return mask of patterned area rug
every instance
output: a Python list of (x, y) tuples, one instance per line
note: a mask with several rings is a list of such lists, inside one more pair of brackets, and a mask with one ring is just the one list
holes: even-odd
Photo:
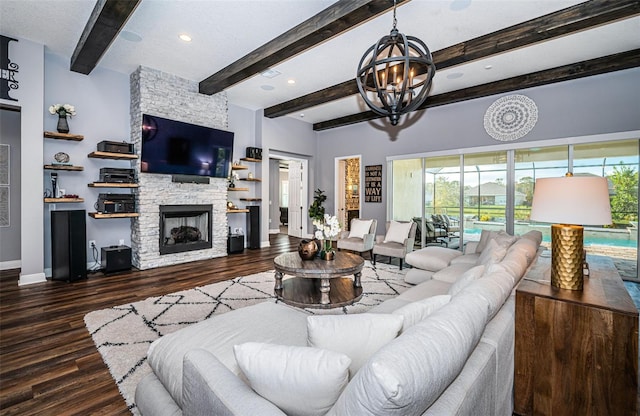
[[(129, 408), (134, 415), (139, 415), (134, 402), (135, 387), (142, 378), (151, 371), (146, 361), (146, 355), (149, 345), (160, 337), (218, 314), (266, 301), (277, 302), (273, 295), (274, 279), (274, 271), (269, 271), (157, 297), (152, 297), (139, 302), (91, 312), (85, 316), (84, 321), (99, 351)], [(362, 276), (363, 295), (360, 301), (347, 307), (326, 310), (318, 309), (305, 309), (309, 314), (342, 314), (363, 312), (387, 299), (394, 297), (410, 287), (403, 279), (406, 270), (400, 271), (398, 267), (378, 263), (374, 268), (369, 261), (365, 261)]]

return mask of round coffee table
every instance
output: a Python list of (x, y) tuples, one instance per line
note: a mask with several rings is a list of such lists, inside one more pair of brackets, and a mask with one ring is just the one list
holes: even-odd
[[(280, 255), (274, 259), (275, 273), (275, 286), (274, 291), (277, 298), (287, 304), (298, 307), (325, 308), (325, 309), (346, 306), (358, 301), (362, 297), (361, 273), (364, 263), (363, 258), (355, 254), (343, 252), (336, 252), (334, 260), (328, 261), (317, 258), (313, 260), (302, 260), (297, 251)], [(296, 276), (295, 277), (282, 280), (285, 274)], [(342, 277), (353, 274), (354, 278)]]

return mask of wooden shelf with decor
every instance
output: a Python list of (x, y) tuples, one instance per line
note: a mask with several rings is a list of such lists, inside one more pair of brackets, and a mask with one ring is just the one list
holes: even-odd
[(133, 160), (138, 159), (138, 156), (134, 154), (115, 153), (109, 152), (95, 151), (88, 154), (88, 158), (110, 159), (117, 160)]
[(247, 209), (229, 209), (228, 208), (227, 213), (247, 213), (250, 211)]
[(96, 219), (121, 218), (128, 218), (139, 217), (139, 213), (107, 213), (89, 212), (88, 215), (93, 218)]
[(232, 188), (228, 188), (228, 191), (249, 191), (249, 188), (242, 188), (238, 187), (234, 187)]
[(118, 183), (98, 182), (88, 183), (88, 187), (99, 188), (137, 188), (140, 186), (136, 183)]
[(262, 198), (240, 198), (241, 201), (252, 202), (258, 202), (262, 201)]
[(44, 138), (56, 139), (61, 140), (81, 141), (85, 138), (84, 137), (83, 135), (79, 135), (64, 133), (53, 132), (45, 131), (44, 134)]
[(67, 165), (59, 164), (61, 165), (57, 165), (53, 164), (55, 165), (44, 165), (43, 169), (48, 170), (52, 170), (73, 171), (82, 171), (85, 169), (81, 166)]
[(234, 170), (245, 170), (249, 169), (249, 167), (245, 165), (232, 165), (231, 169)]
[(63, 198), (44, 198), (44, 202), (47, 203), (79, 203), (84, 202), (84, 198), (67, 198), (61, 197)]
[(260, 159), (250, 158), (244, 157), (246, 158), (242, 158), (239, 160), (243, 161), (256, 163), (260, 163), (263, 161)]
[(261, 179), (257, 178), (240, 178), (241, 181), (257, 182), (261, 182)]

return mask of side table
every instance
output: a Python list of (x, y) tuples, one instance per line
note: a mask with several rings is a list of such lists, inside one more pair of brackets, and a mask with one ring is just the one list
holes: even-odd
[(550, 285), (550, 258), (541, 256), (516, 289), (515, 342), (515, 394), (514, 415), (637, 415), (638, 404), (638, 312), (610, 257), (589, 255), (587, 259), (590, 266), (590, 277), (586, 278), (583, 291), (558, 289)]

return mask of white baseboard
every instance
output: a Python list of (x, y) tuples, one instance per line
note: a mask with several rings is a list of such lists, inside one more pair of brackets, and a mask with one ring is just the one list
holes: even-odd
[(35, 274), (26, 275), (20, 274), (19, 280), (18, 282), (18, 286), (28, 285), (29, 284), (42, 283), (47, 281), (47, 280), (44, 273), (33, 273)]
[(280, 230), (278, 229), (269, 229), (269, 234), (279, 234), (280, 232)]
[(270, 242), (268, 241), (262, 241), (260, 244), (260, 248), (263, 248), (270, 247)]
[(8, 261), (0, 262), (0, 270), (3, 270), (16, 269), (21, 267), (21, 260), (16, 260), (12, 261)]

